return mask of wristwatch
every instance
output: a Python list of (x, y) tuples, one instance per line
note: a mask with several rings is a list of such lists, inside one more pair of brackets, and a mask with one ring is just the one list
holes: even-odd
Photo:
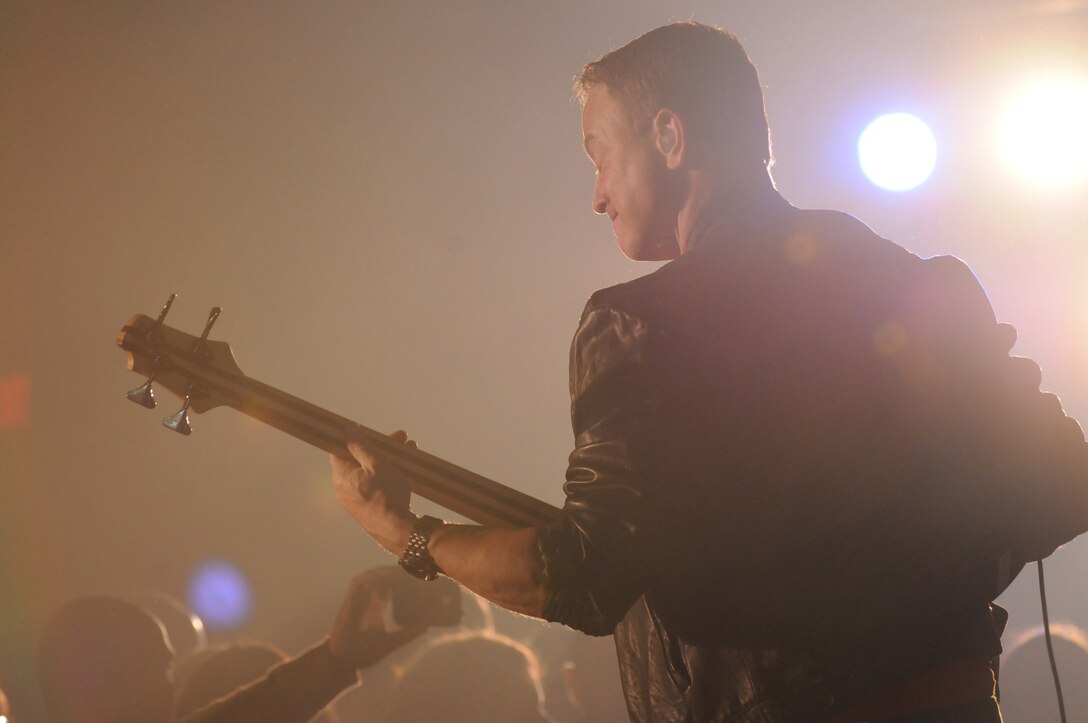
[(420, 579), (429, 581), (436, 579), (441, 571), (427, 549), (430, 538), (433, 532), (445, 524), (441, 519), (425, 515), (420, 518), (412, 528), (407, 546), (399, 561), (399, 565), (410, 574)]

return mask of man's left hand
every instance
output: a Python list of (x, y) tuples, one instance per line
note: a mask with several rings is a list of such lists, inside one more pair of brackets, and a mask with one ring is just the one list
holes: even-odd
[[(369, 534), (387, 550), (397, 556), (401, 555), (407, 546), (411, 529), (417, 519), (410, 509), (410, 492), (407, 479), (402, 471), (367, 443), (366, 439), (358, 431), (350, 430), (345, 433), (348, 450), (355, 459), (347, 460), (331, 455), (333, 481), (338, 500), (363, 528)], [(410, 440), (405, 432), (397, 430), (389, 436), (394, 441), (415, 448), (415, 442)]]

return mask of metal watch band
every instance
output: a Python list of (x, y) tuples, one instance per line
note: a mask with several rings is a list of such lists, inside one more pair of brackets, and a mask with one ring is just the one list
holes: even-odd
[(445, 524), (441, 519), (425, 515), (418, 520), (412, 528), (407, 546), (399, 561), (399, 565), (409, 573), (418, 578), (425, 580), (433, 580), (439, 576), (440, 570), (427, 549), (430, 538), (433, 532)]

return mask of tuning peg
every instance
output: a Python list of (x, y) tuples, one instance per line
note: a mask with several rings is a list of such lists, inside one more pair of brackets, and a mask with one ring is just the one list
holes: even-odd
[(168, 428), (187, 436), (191, 434), (192, 431), (188, 415), (188, 411), (195, 386), (195, 382), (190, 384), (186, 394), (182, 408), (176, 413), (168, 417), (163, 420), (163, 425)]
[(162, 324), (173, 303), (177, 296), (177, 293), (172, 293), (168, 298), (168, 299), (161, 310), (156, 322), (156, 328)]
[[(152, 370), (144, 384), (137, 388), (129, 391), (126, 395), (128, 399), (149, 409), (153, 409), (157, 406), (152, 386), (158, 367), (159, 360), (157, 356), (152, 365)], [(154, 325), (147, 331), (146, 338), (150, 339), (161, 326), (177, 295), (173, 292), (168, 298), (161, 310)]]
[(204, 352), (204, 347), (208, 336), (212, 327), (218, 318), (221, 312), (221, 307), (213, 307), (210, 311), (207, 321), (201, 336), (194, 346), (194, 352)]
[(188, 406), (188, 402), (177, 413), (168, 417), (163, 420), (163, 425), (186, 436), (190, 435), (192, 431), (187, 412)]
[(154, 370), (144, 384), (136, 389), (130, 390), (127, 394), (128, 399), (149, 409), (153, 409), (157, 406), (152, 386), (155, 375)]

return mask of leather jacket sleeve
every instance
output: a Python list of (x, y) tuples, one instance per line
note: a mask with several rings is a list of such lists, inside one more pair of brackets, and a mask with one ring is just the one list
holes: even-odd
[[(892, 369), (873, 390), (896, 411), (895, 425), (889, 425), (888, 451), (859, 449), (860, 458), (842, 460), (841, 478), (864, 480), (869, 461), (888, 474), (881, 488), (910, 502), (919, 510), (933, 509), (947, 537), (962, 543), (964, 557), (1000, 560), (1001, 573), (975, 596), (991, 601), (1025, 562), (1041, 558), (1088, 529), (1088, 445), (1077, 422), (1066, 416), (1057, 397), (1040, 391), (1041, 373), (1033, 361), (1009, 355), (1017, 337), (1012, 327), (998, 323), (984, 291), (964, 263), (950, 256), (927, 260), (913, 282), (894, 293), (892, 344), (874, 332), (872, 342), (886, 362), (864, 361), (861, 370)], [(576, 443), (567, 472), (565, 519), (539, 536), (549, 591), (544, 617), (593, 634), (609, 634), (638, 597), (687, 562), (680, 559), (701, 500), (695, 495), (671, 509), (670, 497), (692, 486), (659, 477), (671, 473), (666, 460), (702, 451), (674, 430), (675, 422), (700, 410), (681, 407), (699, 403), (691, 394), (677, 399), (677, 353), (671, 325), (668, 338), (639, 312), (633, 295), (598, 293), (586, 307), (571, 350), (572, 418)], [(734, 511), (725, 510), (720, 494), (714, 503), (724, 516), (713, 521), (738, 540), (750, 533), (736, 585), (748, 580), (741, 573), (766, 569), (764, 532)], [(849, 312), (830, 302), (812, 330), (798, 327), (797, 334), (813, 334), (851, 320)], [(771, 460), (759, 479), (791, 471)], [(739, 399), (746, 413), (761, 413), (758, 399)], [(917, 554), (932, 562), (923, 540)], [(683, 476), (694, 473), (685, 466), (676, 472)], [(915, 499), (924, 481), (925, 499)], [(853, 464), (861, 471), (849, 477)]]
[(609, 635), (641, 592), (639, 551), (645, 544), (645, 466), (641, 457), (648, 453), (657, 418), (653, 385), (649, 383), (651, 333), (644, 321), (628, 313), (589, 300), (571, 348), (570, 373), (575, 447), (570, 456), (565, 485), (564, 521), (540, 533), (540, 547), (550, 593), (544, 609), (544, 617), (594, 635)]
[(973, 459), (983, 460), (988, 479), (980, 480), (990, 490), (992, 534), (1007, 543), (1015, 561), (1022, 563), (1046, 557), (1059, 546), (1088, 530), (1088, 445), (1078, 421), (1066, 415), (1057, 395), (1041, 391), (1042, 373), (1035, 361), (1010, 354), (1018, 335), (1013, 327), (998, 322), (983, 290), (967, 266), (954, 257), (940, 257), (929, 261), (942, 269), (938, 276), (946, 279), (932, 296), (937, 302), (959, 303), (973, 322), (942, 328), (945, 363), (951, 384), (934, 386), (947, 394), (948, 422), (959, 433), (950, 436), (954, 443), (974, 452)]

